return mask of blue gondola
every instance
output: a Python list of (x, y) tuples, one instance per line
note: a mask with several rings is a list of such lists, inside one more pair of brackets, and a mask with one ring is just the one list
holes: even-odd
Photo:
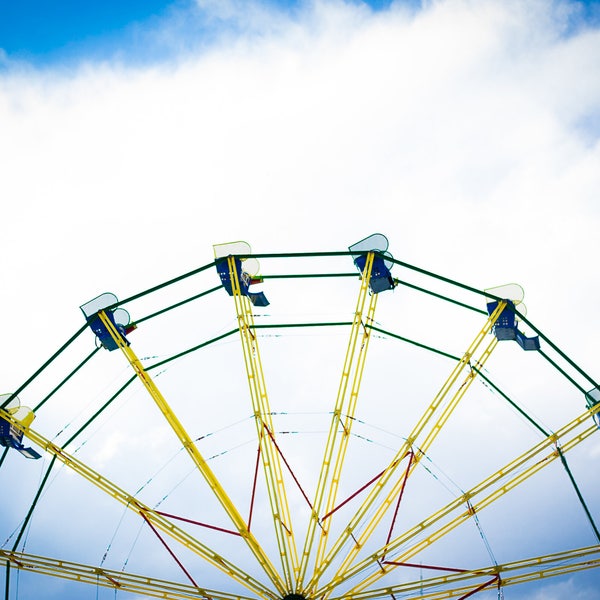
[(387, 251), (388, 245), (388, 239), (383, 234), (372, 234), (372, 235), (350, 246), (349, 251), (353, 253), (357, 253), (354, 258), (354, 263), (357, 268), (362, 274), (366, 265), (367, 253), (371, 251), (379, 253), (374, 258), (369, 282), (369, 286), (372, 293), (376, 294), (388, 290), (394, 289), (398, 283), (393, 279), (391, 272), (392, 261), (386, 261), (384, 256), (392, 257)]
[[(600, 389), (596, 387), (589, 391), (585, 395), (587, 408), (590, 410), (594, 409), (600, 402)], [(600, 429), (600, 413), (596, 412), (593, 416), (593, 420)]]
[[(22, 442), (24, 432), (17, 427), (10, 421), (0, 415), (0, 445), (4, 447), (15, 449), (27, 458), (32, 459), (38, 459), (42, 456), (31, 447), (25, 447)], [(25, 427), (29, 426), (35, 417), (33, 411), (26, 407), (20, 407), (20, 404), (16, 398), (17, 407), (8, 407), (6, 410), (19, 422)], [(2, 398), (10, 398), (10, 394), (2, 396)]]
[(128, 312), (121, 308), (116, 308), (112, 309), (107, 307), (115, 305), (118, 301), (117, 297), (111, 293), (104, 293), (91, 300), (80, 307), (86, 318), (88, 324), (96, 336), (100, 344), (106, 349), (110, 351), (116, 350), (119, 346), (102, 321), (98, 313), (103, 310), (110, 321), (120, 336), (122, 341), (125, 345), (129, 345), (126, 335), (134, 329), (135, 325), (130, 323), (130, 317)]
[[(507, 304), (496, 321), (492, 329), (492, 332), (498, 340), (515, 340), (523, 350), (532, 351), (540, 349), (539, 336), (526, 337), (518, 328), (515, 312), (515, 304), (510, 300), (506, 300)], [(498, 306), (498, 301), (487, 302), (487, 311), (490, 316)]]
[[(240, 288), (240, 294), (248, 297), (254, 306), (264, 307), (270, 304), (263, 292), (251, 292), (249, 288), (252, 285), (262, 282), (261, 277), (252, 277), (242, 269), (242, 261), (239, 257), (234, 257), (235, 268)], [(222, 285), (231, 297), (233, 294), (233, 287), (229, 265), (228, 257), (223, 257), (216, 260), (216, 267), (220, 277)]]

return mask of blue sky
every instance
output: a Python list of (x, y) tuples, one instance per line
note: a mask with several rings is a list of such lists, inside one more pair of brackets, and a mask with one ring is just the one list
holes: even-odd
[(131, 58), (141, 51), (138, 46), (159, 20), (166, 18), (178, 9), (191, 10), (191, 3), (183, 2), (176, 3), (152, 0), (151, 1), (113, 2), (68, 2), (52, 3), (33, 1), (14, 3), (4, 1), (0, 7), (0, 45), (11, 59), (25, 61), (37, 65), (75, 61), (82, 59), (108, 60), (118, 53), (124, 53)]
[[(56, 64), (73, 64), (83, 60), (103, 61), (117, 59), (132, 63), (171, 60), (185, 45), (187, 50), (205, 47), (236, 26), (234, 15), (213, 17), (211, 3), (178, 0), (172, 3), (161, 0), (133, 0), (129, 2), (107, 1), (78, 2), (74, 0), (49, 3), (42, 0), (26, 0), (19, 2), (4, 0), (0, 4), (0, 47), (10, 60), (22, 61), (37, 66)], [(586, 0), (570, 4), (577, 9), (570, 15), (569, 27), (576, 29), (596, 24), (600, 16), (600, 1)], [(258, 3), (263, 9), (293, 16), (309, 4), (301, 0), (271, 0)], [(181, 32), (177, 44), (156, 35), (164, 22), (177, 21)], [(353, 0), (354, 4), (365, 6), (374, 11), (384, 11), (390, 8), (391, 0)], [(401, 0), (398, 4), (416, 10), (421, 4), (416, 0)]]
[[(79, 305), (107, 290), (124, 298), (212, 261), (212, 244), (246, 239), (257, 253), (340, 250), (374, 232), (386, 234), (395, 258), (481, 289), (516, 282), (524, 287), (528, 318), (597, 381), (600, 280), (595, 276), (600, 248), (600, 3), (565, 0), (442, 0), (414, 2), (199, 0), (195, 2), (0, 2), (0, 192), (3, 228), (0, 244), (1, 315), (5, 343), (0, 346), (2, 393), (16, 389), (83, 323)], [(131, 571), (171, 572), (163, 554), (146, 537), (137, 545), (139, 522), (121, 518), (121, 510), (63, 470), (56, 473), (28, 535), (27, 551), (98, 565), (114, 532), (115, 542), (107, 564), (118, 570), (132, 545)], [(496, 558), (506, 561), (594, 543), (564, 471), (550, 470), (479, 518)], [(479, 386), (429, 457), (450, 480), (463, 487), (497, 468), (535, 435), (487, 387)], [(126, 488), (135, 480), (136, 488), (178, 451), (139, 389), (121, 401), (82, 443), (78, 454)], [(380, 337), (371, 349), (365, 377), (364, 420), (383, 429), (414, 417), (412, 397), (431, 396), (447, 374), (446, 364), (420, 360)], [(243, 371), (233, 342), (160, 374), (158, 383), (198, 434), (245, 419), (250, 405), (241, 403), (231, 414), (197, 398), (220, 398), (226, 380), (245, 398)], [(264, 336), (265, 362), (274, 404), (288, 397), (286, 367), (296, 365), (293, 401), (320, 400), (320, 388), (335, 390), (346, 337)], [(553, 430), (585, 407), (581, 392), (546, 374), (544, 358), (502, 343), (486, 366), (491, 378)], [(378, 318), (423, 343), (459, 354), (481, 325), (477, 318), (447, 317), (434, 302), (396, 291), (381, 298)], [(38, 412), (34, 426), (49, 438), (92, 413), (115, 383), (130, 374), (122, 356), (100, 352), (89, 379), (77, 379)], [(163, 329), (143, 325), (130, 339), (141, 356), (163, 356), (230, 328), (235, 321), (224, 293)], [(354, 307), (355, 288), (341, 281), (330, 289), (306, 282), (298, 289), (270, 287), (273, 315), (346, 319)], [(0, 498), (3, 543), (24, 516), (43, 467), (11, 454), (0, 471), (0, 487), (15, 484), (15, 496)], [(506, 600), (597, 600), (600, 576), (598, 570), (505, 590)], [(600, 487), (596, 476), (600, 445), (596, 434), (573, 452), (573, 471), (599, 521)], [(455, 546), (456, 567), (489, 560), (475, 526)], [(20, 397), (30, 407), (65, 374), (62, 362)], [(52, 579), (40, 600), (96, 598), (96, 589), (73, 590)], [(129, 307), (134, 319), (182, 298), (175, 294)], [(23, 574), (10, 599), (20, 600), (37, 582)], [(161, 472), (169, 484), (190, 466), (176, 462)], [(314, 475), (301, 448), (293, 463), (308, 480)], [(68, 360), (80, 360), (94, 346), (90, 333)], [(436, 494), (409, 496), (409, 506), (417, 512), (422, 498), (435, 505)], [(107, 518), (104, 528), (88, 517), (87, 505)], [(214, 435), (214, 452), (237, 441)], [(201, 280), (201, 290), (217, 284), (212, 271)], [(233, 476), (224, 460), (224, 479), (238, 492)], [(192, 376), (196, 369), (206, 373), (206, 389)], [(291, 268), (290, 264), (264, 264), (270, 272)], [(381, 408), (390, 388), (400, 395)], [(426, 491), (439, 484), (420, 474)], [(182, 486), (195, 499), (195, 481)], [(161, 489), (144, 490), (156, 502)]]
[(0, 34), (1, 46), (11, 57), (27, 59), (37, 62), (46, 60), (100, 47), (111, 43), (115, 38), (127, 36), (133, 27), (151, 27), (152, 19), (163, 15), (173, 4), (162, 1), (102, 2), (69, 2), (51, 3), (40, 1), (25, 1), (23, 2), (3, 2), (0, 6)]
[[(108, 60), (116, 56), (126, 60), (147, 62), (151, 58), (163, 60), (170, 57), (176, 48), (163, 45), (151, 36), (161, 21), (182, 18), (187, 21), (185, 28), (190, 41), (195, 45), (204, 45), (227, 26), (226, 21), (215, 21), (208, 18), (206, 9), (190, 0), (180, 0), (168, 2), (162, 0), (102, 1), (79, 2), (75, 0), (50, 3), (40, 0), (26, 0), (19, 2), (4, 0), (0, 3), (0, 46), (7, 54), (10, 59), (23, 60), (38, 66), (67, 61), (71, 62), (83, 59)], [(296, 0), (272, 0), (262, 3), (266, 9), (292, 14), (299, 9), (302, 3)], [(372, 0), (363, 3), (374, 10), (382, 10), (389, 6), (389, 0)]]

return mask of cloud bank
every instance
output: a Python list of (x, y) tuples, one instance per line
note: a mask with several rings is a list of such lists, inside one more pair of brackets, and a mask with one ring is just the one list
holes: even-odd
[(212, 260), (212, 244), (244, 238), (256, 252), (338, 250), (376, 230), (388, 235), (394, 257), (482, 288), (515, 281), (524, 285), (530, 318), (586, 370), (597, 368), (595, 341), (600, 322), (595, 305), (600, 289), (596, 272), (600, 218), (600, 29), (577, 2), (444, 0), (417, 5), (397, 2), (378, 12), (361, 3), (318, 1), (283, 9), (260, 3), (199, 1), (192, 9), (174, 11), (147, 31), (136, 31), (127, 50), (101, 60), (84, 56), (66, 66), (32, 67), (0, 55), (0, 157), (4, 223), (0, 272), (4, 286), (5, 335), (13, 342), (2, 349), (4, 387), (16, 387), (83, 323), (77, 306), (106, 289), (124, 297)]
[[(252, 3), (199, 3), (203, 31), (213, 24), (212, 45), (188, 51), (189, 30), (184, 30), (178, 58), (141, 67), (117, 60), (97, 63), (82, 57), (78, 67), (38, 69), (13, 67), (0, 78), (0, 157), (3, 167), (0, 193), (5, 200), (4, 281), (20, 282), (24, 272), (44, 289), (71, 290), (75, 277), (84, 296), (102, 280), (113, 280), (125, 256), (138, 256), (145, 285), (210, 258), (211, 243), (241, 238), (254, 243), (256, 251), (342, 248), (372, 230), (386, 232), (398, 257), (483, 287), (517, 280), (548, 322), (545, 296), (559, 297), (563, 307), (581, 305), (599, 292), (589, 261), (597, 254), (599, 99), (599, 29), (577, 21), (577, 3), (470, 1), (427, 2), (420, 10), (397, 3), (377, 13), (362, 4), (317, 1), (287, 12)], [(179, 12), (152, 32), (153, 39), (175, 40), (187, 19)]]

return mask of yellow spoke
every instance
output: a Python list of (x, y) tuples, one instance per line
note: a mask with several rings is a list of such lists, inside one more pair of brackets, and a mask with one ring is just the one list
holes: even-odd
[(204, 478), (238, 531), (274, 585), (283, 593), (283, 587), (279, 575), (262, 547), (248, 528), (246, 522), (226, 492), (223, 487), (174, 412), (132, 349), (125, 341), (104, 311), (100, 310), (98, 314), (103, 324), (117, 345), (122, 351), (140, 380), (177, 436), (183, 446)]
[[(420, 578), (400, 584), (355, 593), (347, 592), (343, 596), (332, 598), (332, 600), (373, 600), (379, 598), (388, 598), (393, 594), (409, 594), (418, 592), (420, 599), (437, 599), (458, 597), (473, 591), (474, 587), (490, 583), (495, 585), (499, 577), (502, 587), (600, 567), (600, 546), (590, 546), (571, 550), (472, 570), (448, 569), (449, 573), (425, 579)], [(412, 565), (408, 568), (424, 568), (420, 565)], [(463, 585), (469, 581), (473, 582), (469, 585)], [(445, 569), (436, 567), (437, 571)], [(518, 571), (526, 572), (513, 574)]]
[[(56, 382), (74, 356), (66, 353), (30, 396), (46, 395), (33, 410), (21, 405), (18, 395), (70, 346), (85, 326), (13, 394), (0, 394), (0, 466), (7, 465), (7, 476), (23, 479), (24, 491), (36, 480), (35, 461), (12, 465), (12, 456), (37, 459), (44, 449), (52, 463), (41, 478), (30, 507), (16, 503), (7, 513), (8, 522), (27, 509), (25, 519), (9, 535), (13, 549), (0, 549), (0, 563), (4, 564), (6, 598), (12, 592), (10, 579), (28, 573), (62, 580), (63, 585), (87, 584), (110, 593), (169, 600), (436, 600), (500, 595), (503, 587), (542, 581), (600, 567), (600, 545), (565, 550), (564, 537), (534, 552), (562, 551), (514, 561), (517, 551), (498, 564), (482, 527), (506, 502), (513, 503), (563, 466), (598, 540), (594, 514), (564, 457), (582, 457), (587, 446), (594, 444), (600, 423), (600, 386), (526, 319), (522, 287), (511, 284), (482, 291), (392, 258), (384, 235), (373, 234), (341, 252), (253, 254), (247, 242), (213, 245), (215, 261), (119, 302), (114, 294), (104, 293), (80, 307), (100, 349), (121, 351), (134, 375), (98, 409), (80, 404), (74, 417), (70, 402), (98, 376), (108, 376), (101, 364), (83, 372), (94, 352)], [(141, 568), (152, 576), (105, 568), (109, 559), (96, 566), (26, 553), (22, 543), (37, 510), (45, 511), (43, 501), (55, 460), (67, 467), (84, 494), (89, 481), (113, 509), (124, 511), (105, 553), (119, 551), (122, 524), (134, 519), (169, 563), (165, 572)], [(120, 397), (132, 381), (163, 429), (171, 429), (179, 451), (170, 456), (152, 456), (142, 449), (130, 457), (147, 481), (137, 493), (128, 489), (130, 480), (115, 483), (94, 469), (97, 461), (72, 450), (70, 442), (59, 441), (67, 427), (82, 423), (72, 440), (93, 424), (109, 405)], [(456, 424), (478, 377), (539, 431), (531, 441), (507, 447), (505, 459), (493, 445), (476, 452), (478, 475), (460, 488), (431, 462), (435, 450), (447, 450), (443, 460), (461, 459), (451, 438), (474, 433)], [(248, 385), (236, 407), (251, 411), (208, 426), (198, 440), (178, 409), (177, 399), (162, 396), (155, 370), (232, 335), (239, 334), (239, 345), (223, 347), (201, 361), (202, 383), (207, 389), (222, 388), (223, 377), (235, 377), (236, 357)], [(450, 360), (440, 380), (428, 381), (424, 397), (389, 406), (383, 422), (370, 419), (382, 406), (372, 401), (363, 416), (359, 396), (368, 392), (367, 354), (375, 352), (373, 334), (378, 331)], [(484, 375), (500, 340), (514, 340), (523, 350), (538, 350), (541, 337), (555, 354), (528, 354), (533, 363), (520, 364), (513, 377), (525, 372), (547, 388), (555, 383), (537, 368), (536, 358), (545, 360), (560, 374), (553, 395), (571, 383), (589, 408), (575, 419), (569, 407), (554, 407), (551, 417), (562, 420), (551, 428), (540, 425)], [(395, 325), (376, 327), (375, 313), (384, 309), (378, 294), (398, 287), (469, 310), (475, 324), (461, 356), (391, 332)], [(261, 323), (272, 314), (261, 309), (270, 304), (261, 290), (257, 259), (281, 260), (297, 256), (352, 258), (359, 273), (333, 272), (337, 259), (328, 258), (324, 268), (265, 274), (267, 280), (286, 280), (283, 291), (295, 281), (350, 278), (352, 319), (305, 317), (325, 300), (318, 288), (302, 286), (299, 313), (282, 323)], [(185, 347), (150, 364), (136, 355), (127, 338), (136, 326), (123, 306), (195, 274), (215, 275), (215, 266), (222, 285), (208, 289), (207, 280), (182, 286), (162, 297), (169, 305), (153, 300), (143, 304), (156, 310), (138, 320), (139, 325), (223, 288), (233, 304), (208, 305), (208, 330), (226, 328), (229, 332), (197, 344), (203, 326), (181, 338), (187, 312), (173, 317), (169, 327), (156, 329), (157, 337)], [(318, 394), (302, 394), (301, 388), (313, 386), (311, 366), (331, 367), (330, 340), (315, 342), (314, 329), (328, 331), (342, 325), (341, 369), (337, 373), (329, 403)], [(277, 353), (308, 348), (311, 359), (297, 368), (295, 353), (287, 356), (292, 373), (275, 373), (285, 389), (282, 398), (269, 397), (265, 375), (269, 375), (264, 337), (259, 339), (262, 328), (277, 329)], [(162, 510), (140, 492), (151, 487), (165, 500), (188, 485), (190, 475), (201, 488), (196, 500), (215, 515), (196, 520)], [(435, 376), (434, 370), (419, 371), (419, 361), (409, 353), (402, 361), (404, 376), (397, 387), (412, 390)], [(48, 415), (47, 426), (60, 431), (52, 441), (31, 428), (34, 413), (59, 391), (64, 401)], [(453, 541), (482, 538), (480, 569), (468, 559), (442, 557)], [(229, 484), (241, 469), (250, 486), (244, 501)], [(289, 406), (287, 375), (296, 375), (301, 408)], [(463, 321), (450, 311), (435, 313), (454, 327), (439, 335), (451, 336)], [(518, 502), (511, 515), (517, 528), (526, 522), (528, 506)], [(287, 341), (279, 329), (303, 327), (303, 343)], [(176, 387), (187, 374), (165, 366), (161, 373)], [(466, 293), (485, 298), (487, 311), (477, 308)], [(112, 424), (123, 434), (132, 418), (124, 417)], [(386, 355), (381, 366), (387, 372), (400, 364)], [(144, 563), (147, 551), (137, 545), (133, 556)], [(529, 338), (519, 328), (522, 321), (538, 334)], [(402, 278), (390, 275), (392, 262), (403, 268)], [(448, 496), (430, 493), (437, 484), (445, 488)], [(99, 399), (119, 383), (107, 381)], [(177, 462), (183, 456), (188, 472), (182, 473)], [(371, 393), (376, 393), (382, 382), (373, 379)], [(406, 421), (404, 432), (397, 428), (397, 419)], [(441, 286), (455, 286), (448, 295)], [(225, 323), (234, 317), (234, 331)], [(433, 286), (419, 283), (433, 278)]]
[[(350, 591), (356, 592), (366, 588), (397, 567), (391, 562), (404, 562), (448, 533), (480, 511), (558, 458), (557, 443), (561, 440), (560, 451), (565, 454), (598, 430), (595, 424), (580, 432), (576, 431), (589, 420), (590, 412), (586, 412), (515, 459), (474, 487), (426, 519), (405, 532), (361, 562), (332, 580), (318, 592), (319, 598), (328, 595), (341, 583), (372, 567), (374, 564), (379, 565), (378, 571), (365, 579)], [(463, 510), (456, 517), (442, 525), (434, 532), (393, 559), (382, 560), (414, 538), (458, 510)], [(491, 489), (491, 493), (475, 503), (476, 497)], [(513, 478), (503, 483), (504, 479), (516, 472)], [(526, 466), (534, 460), (533, 464)], [(548, 454), (542, 455), (549, 450)]]
[(151, 597), (162, 598), (167, 600), (190, 599), (197, 599), (201, 596), (215, 600), (253, 600), (253, 597), (219, 591), (135, 574), (62, 560), (23, 553), (0, 550), (0, 558), (9, 563), (12, 568), (20, 569), (30, 573), (56, 577), (72, 581), (110, 588), (120, 591), (140, 594)]
[(419, 444), (419, 450), (414, 453), (414, 457), (405, 475), (401, 477), (396, 481), (391, 490), (381, 503), (360, 534), (355, 540), (355, 544), (344, 559), (333, 577), (342, 576), (366, 542), (373, 533), (398, 496), (405, 481), (414, 471), (420, 460), (427, 451), (462, 398), (497, 344), (497, 339), (493, 338), (479, 360), (469, 371), (458, 389), (444, 409), (426, 437), (423, 443)]
[[(368, 252), (361, 279), (361, 283), (353, 322), (334, 409), (317, 486), (303, 552), (300, 572), (297, 589), (301, 589), (308, 565), (317, 527), (322, 528), (315, 560), (316, 566), (321, 563), (325, 549), (331, 520), (321, 521), (321, 516), (329, 513), (334, 507), (336, 497), (347, 447), (350, 436), (356, 405), (370, 337), (370, 330), (363, 321), (363, 316), (374, 259), (374, 252)], [(372, 324), (378, 295), (372, 293), (367, 318), (367, 324)], [(348, 384), (352, 381), (350, 398), (347, 402)], [(331, 464), (334, 464), (333, 476), (329, 479)], [(357, 346), (359, 350), (357, 359), (355, 360)], [(325, 500), (325, 510), (321, 511)], [(341, 424), (341, 438), (339, 435)]]
[[(490, 315), (485, 324), (455, 367), (432, 402), (428, 407), (407, 439), (402, 445), (381, 476), (371, 490), (337, 540), (324, 560), (315, 569), (315, 573), (307, 588), (313, 590), (323, 573), (339, 553), (361, 524), (367, 525), (359, 540), (351, 547), (342, 564), (332, 579), (337, 580), (352, 562), (366, 540), (373, 532), (393, 503), (403, 485), (404, 477), (399, 477), (385, 499), (381, 501), (375, 513), (366, 524), (364, 522), (365, 517), (371, 510), (383, 489), (392, 478), (405, 456), (409, 453), (433, 416), (456, 385), (462, 372), (468, 368), (467, 376), (449, 401), (441, 416), (424, 441), (427, 446), (431, 444), (477, 374), (471, 363), (472, 358), (506, 305), (501, 301), (495, 311)], [(477, 363), (485, 362), (498, 342), (494, 337)]]
[(227, 259), (243, 352), (260, 450), (260, 457), (265, 475), (267, 491), (284, 575), (285, 590), (289, 593), (294, 590), (299, 568), (297, 552), (279, 452), (276, 446), (274, 429), (257, 339), (256, 339), (252, 306), (247, 296), (241, 294), (235, 257), (230, 255)]
[(154, 526), (187, 548), (261, 597), (268, 600), (275, 598), (274, 594), (260, 582), (208, 547), (175, 525), (168, 519), (134, 497), (78, 459), (68, 453), (62, 448), (30, 428), (25, 427), (4, 410), (0, 408), (0, 417), (8, 421), (24, 433), (26, 437), (54, 456), (68, 467), (134, 512), (140, 515)]

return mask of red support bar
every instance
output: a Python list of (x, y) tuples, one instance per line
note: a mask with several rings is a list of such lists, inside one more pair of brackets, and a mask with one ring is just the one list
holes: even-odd
[(186, 575), (194, 587), (198, 588), (199, 587), (192, 577), (164, 540), (156, 528), (152, 524), (146, 516), (144, 512), (140, 511), (141, 516), (146, 522), (155, 534), (172, 557)]
[(118, 582), (118, 581), (111, 577), (105, 572), (101, 569), (97, 574), (102, 576), (110, 582), (116, 587), (118, 588), (122, 587), (122, 584)]
[(494, 584), (496, 583), (500, 586), (500, 577), (501, 576), (497, 575), (489, 581), (482, 584), (470, 592), (460, 597), (458, 600), (463, 600)]
[(155, 511), (156, 513), (166, 517), (186, 522), (192, 524), (207, 528), (225, 533), (233, 535), (240, 536), (242, 535), (237, 531), (227, 529), (205, 523), (193, 520), (183, 517), (159, 511)]
[(330, 511), (330, 512), (323, 516), (322, 521), (328, 518), (338, 510), (375, 482), (385, 473), (386, 470), (382, 471), (350, 496), (336, 507)]
[[(402, 500), (409, 473), (414, 457), (414, 453), (411, 449), (406, 455), (410, 455), (409, 461), (403, 477), (404, 477), (401, 489), (398, 498), (393, 517), (391, 523), (389, 531), (385, 544), (385, 547), (390, 542), (393, 531), (401, 502)], [(385, 554), (383, 555), (382, 560), (385, 558)]]
[(262, 423), (284, 463), (291, 475), (301, 493), (312, 511), (313, 506), (303, 489), (291, 468), (281, 450), (275, 440), (274, 437), (269, 429), (266, 424)]
[(279, 521), (288, 534), (288, 535), (292, 535), (292, 533), (291, 531), (279, 516), (277, 517)]
[(10, 562), (14, 562), (19, 568), (23, 569), (25, 568), (24, 563), (23, 563), (15, 558), (13, 553), (11, 553), (10, 560)]
[[(415, 568), (435, 570), (458, 573), (467, 573), (471, 572), (477, 575), (477, 571), (472, 571), (464, 569), (453, 568), (419, 564), (393, 561), (384, 561), (384, 564), (409, 567)], [(496, 583), (497, 583), (500, 588), (500, 577), (498, 573), (490, 580), (481, 584), (466, 594), (461, 596), (458, 600), (464, 600), (472, 596), (482, 590)], [(480, 574), (482, 575), (487, 574), (482, 572)]]
[(402, 566), (416, 568), (436, 570), (459, 573), (464, 573), (469, 572), (468, 570), (455, 568), (427, 565), (412, 563), (392, 561), (383, 561), (385, 565)]
[(393, 463), (392, 466), (385, 469), (378, 474), (356, 491), (354, 493), (324, 516), (321, 520), (324, 520), (328, 518), (338, 510), (353, 499), (363, 491), (370, 486), (376, 481), (383, 476), (383, 475), (389, 468), (393, 468), (397, 463)]

